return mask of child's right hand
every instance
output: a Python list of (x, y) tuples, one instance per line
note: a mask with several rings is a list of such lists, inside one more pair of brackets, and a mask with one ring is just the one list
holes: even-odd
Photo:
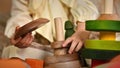
[[(20, 37), (16, 39), (15, 40), (14, 35), (11, 39), (11, 43), (17, 47), (21, 48), (25, 48), (29, 46), (32, 42), (34, 38), (33, 39), (32, 33), (27, 33), (24, 37)], [(21, 27), (18, 27), (20, 26), (16, 27), (15, 34), (19, 29)]]

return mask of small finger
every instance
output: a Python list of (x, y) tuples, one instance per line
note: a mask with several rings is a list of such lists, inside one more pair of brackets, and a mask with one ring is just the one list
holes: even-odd
[(81, 42), (79, 42), (75, 50), (77, 53), (82, 47), (83, 43)]
[(71, 54), (72, 54), (76, 47), (78, 43), (77, 41), (73, 41), (68, 52)]
[(27, 46), (28, 44), (29, 46), (32, 42), (34, 38), (33, 35), (28, 42)]
[(66, 39), (62, 46), (65, 47), (71, 42), (73, 41), (71, 40), (73, 39), (70, 38)]
[(26, 42), (22, 45), (26, 47), (27, 47), (31, 44), (33, 40), (33, 36), (29, 35), (29, 36), (26, 40)]
[(23, 47), (27, 47), (28, 45), (28, 43), (30, 39), (30, 34), (28, 33), (21, 41), (21, 43)]
[(16, 47), (21, 48), (22, 48), (22, 44), (23, 43), (19, 42), (15, 44)]
[(13, 37), (11, 40), (10, 40), (12, 44), (15, 44), (19, 42), (22, 38), (20, 36), (19, 38), (15, 40)]

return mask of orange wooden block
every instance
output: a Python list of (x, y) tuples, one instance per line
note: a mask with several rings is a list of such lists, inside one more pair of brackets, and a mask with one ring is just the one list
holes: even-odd
[(30, 59), (28, 58), (24, 61), (29, 64), (31, 68), (43, 68), (44, 61), (42, 60), (34, 59)]
[(25, 62), (19, 59), (0, 59), (0, 68), (26, 68), (26, 67), (24, 63)]

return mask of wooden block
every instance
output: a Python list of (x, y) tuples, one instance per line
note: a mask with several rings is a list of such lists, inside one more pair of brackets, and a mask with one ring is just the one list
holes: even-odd
[(94, 49), (90, 49), (84, 48), (83, 50), (82, 48), (81, 56), (85, 58), (91, 59), (102, 60), (110, 60), (114, 57), (120, 54), (120, 49), (119, 51), (115, 50), (106, 50)]
[(26, 61), (25, 62), (30, 65), (30, 68), (43, 68), (44, 61), (42, 60), (34, 59), (28, 58), (24, 60)]
[(65, 39), (66, 39), (71, 36), (73, 36), (71, 35), (75, 32), (73, 23), (72, 22), (68, 20), (68, 21), (65, 22), (65, 31), (66, 29), (65, 34)]
[(54, 55), (56, 56), (68, 54), (68, 48), (59, 48), (54, 50)]
[(61, 48), (66, 48), (70, 47), (70, 43), (67, 47), (63, 47), (62, 45), (64, 41), (58, 41), (51, 43), (51, 47), (54, 49)]
[(75, 54), (69, 54), (58, 56), (54, 56), (46, 57), (45, 60), (45, 66), (51, 64), (58, 63), (62, 63), (72, 61), (80, 59), (79, 58), (77, 53), (73, 53)]
[[(112, 4), (110, 5), (110, 3), (109, 4), (107, 2), (110, 2), (113, 3), (111, 0), (108, 1), (108, 0), (105, 0), (106, 2), (105, 3), (108, 4), (108, 5), (105, 5), (105, 14), (101, 14), (100, 17), (98, 18), (98, 20), (112, 20), (115, 21), (115, 20), (118, 21), (119, 19), (118, 15), (115, 14), (113, 14), (113, 11), (110, 10), (110, 14), (109, 12), (108, 9), (110, 9), (111, 8), (113, 10), (113, 8), (110, 7), (110, 6), (114, 6)], [(111, 30), (110, 32), (100, 32), (100, 37), (99, 37), (101, 40), (115, 40), (116, 34), (111, 32), (112, 31), (116, 30), (115, 28), (114, 30), (111, 30), (111, 27), (108, 28)], [(117, 31), (116, 32), (119, 31), (118, 29), (120, 28), (117, 28)], [(111, 38), (107, 38), (107, 37), (111, 37)], [(116, 24), (115, 25), (111, 25), (117, 27), (115, 26)], [(106, 7), (109, 7), (109, 8), (106, 8)], [(110, 5), (110, 6), (108, 6), (108, 5)], [(108, 33), (110, 33), (108, 34)], [(107, 9), (107, 10), (106, 9)], [(107, 12), (108, 12), (108, 13)], [(118, 25), (117, 25), (118, 26)], [(110, 32), (111, 32), (111, 33)]]
[(47, 66), (44, 67), (47, 68), (80, 68), (81, 66), (79, 60), (74, 60), (76, 61), (72, 61), (60, 63), (51, 64)]
[(108, 40), (86, 40), (85, 43), (85, 48), (92, 49), (106, 50), (113, 50), (120, 51), (120, 41)]
[(54, 19), (55, 28), (56, 34), (56, 41), (63, 41), (64, 40), (64, 36), (63, 25), (62, 18), (58, 17)]
[(11, 58), (13, 59), (0, 59), (0, 68), (29, 68), (29, 65), (24, 61), (20, 59), (16, 58)]
[(86, 30), (95, 31), (110, 31), (113, 32), (111, 31), (116, 32), (120, 32), (120, 27), (119, 29), (120, 23), (120, 21), (114, 20), (90, 20), (86, 21)]
[(48, 21), (49, 23), (49, 20), (44, 18), (40, 18), (38, 19), (31, 21), (33, 22), (28, 23), (20, 28), (19, 29), (16, 33), (15, 35), (15, 39), (19, 38), (20, 37), (24, 37), (27, 33), (31, 32), (41, 26), (47, 23)]

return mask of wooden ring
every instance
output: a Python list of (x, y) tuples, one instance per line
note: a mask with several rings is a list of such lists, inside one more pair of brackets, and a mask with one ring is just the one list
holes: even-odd
[(96, 59), (105, 60), (109, 60), (116, 56), (120, 54), (120, 49), (119, 51), (113, 50), (106, 50), (94, 49), (90, 49), (84, 48), (83, 50), (82, 48), (81, 56), (85, 58), (92, 59)]
[(85, 44), (85, 48), (93, 49), (97, 49), (108, 50), (120, 50), (120, 41), (108, 40), (86, 40)]
[(69, 48), (71, 44), (69, 44), (65, 47), (62, 46), (62, 45), (64, 41), (55, 41), (57, 42), (53, 42), (52, 41), (51, 46), (53, 49), (64, 48)]
[(15, 38), (16, 39), (20, 37), (24, 37), (27, 33), (31, 32), (39, 27), (40, 27), (48, 22), (49, 22), (49, 20), (44, 18), (41, 18), (34, 20), (26, 24), (18, 29), (18, 31), (16, 31)]
[(45, 65), (47, 65), (57, 63), (66, 62), (70, 61), (79, 60), (78, 54), (76, 53), (72, 54), (69, 54), (57, 56), (53, 56), (47, 57), (45, 59)]
[(120, 21), (114, 20), (89, 20), (87, 21), (86, 22), (86, 30), (93, 31), (110, 31), (119, 32), (120, 30)]

